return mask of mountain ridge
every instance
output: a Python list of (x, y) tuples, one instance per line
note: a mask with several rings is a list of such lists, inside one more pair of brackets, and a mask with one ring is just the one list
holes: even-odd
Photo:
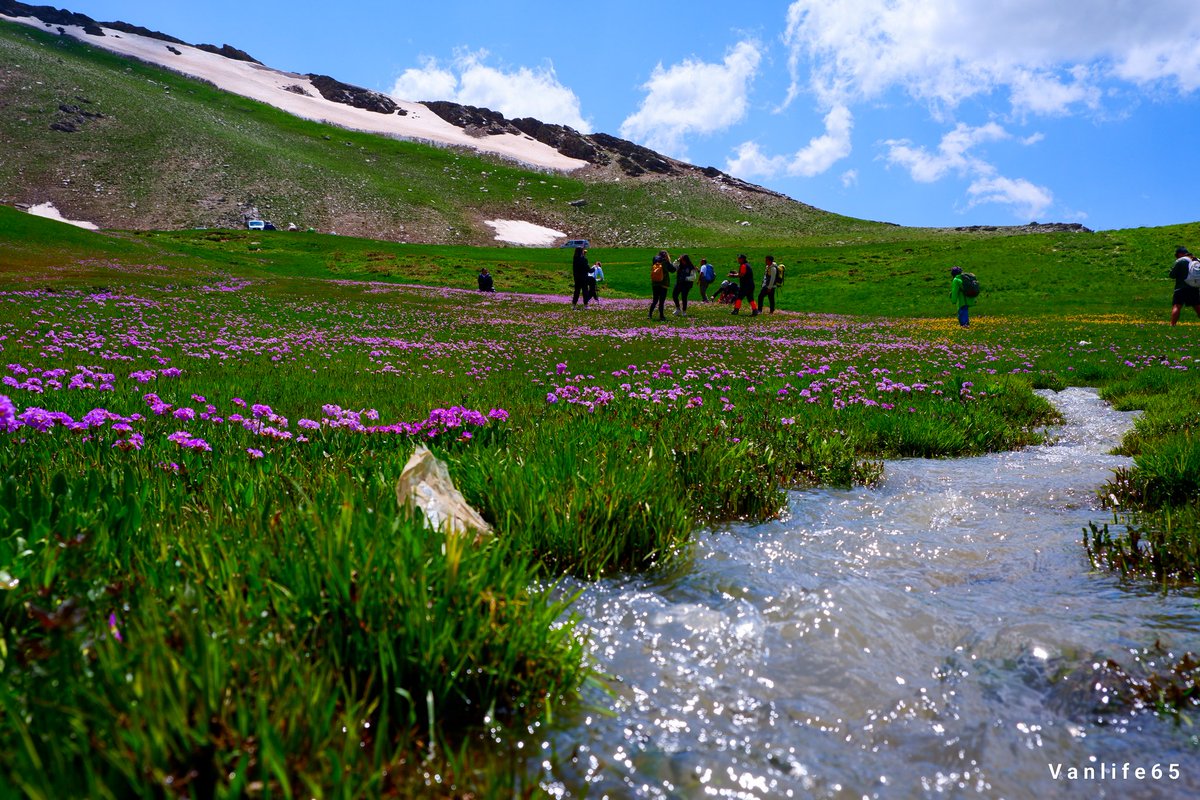
[[(240, 227), (252, 215), (306, 227), (398, 241), (485, 244), (497, 242), (489, 221), (519, 220), (612, 246), (706, 242), (784, 241), (799, 234), (876, 229), (889, 224), (842, 217), (709, 167), (697, 167), (605, 133), (588, 134), (528, 117), (511, 120), (492, 110), (443, 101), (405, 102), (322, 75), (281, 73), (231, 45), (190, 45), (170, 35), (125, 22), (102, 23), (67, 10), (0, 0), (0, 17), (57, 38), (32, 40), (54, 57), (13, 43), (8, 93), (0, 80), (0, 105), (22, 109), (16, 125), (0, 120), (0, 144), (28, 159), (6, 172), (0, 163), (0, 201), (23, 206), (52, 202), (69, 218), (93, 221), (103, 227)], [(195, 84), (163, 80), (130, 68), (134, 61), (226, 91), (231, 83), (247, 91), (233, 91), (299, 119), (338, 127), (322, 132), (277, 120), (236, 101), (209, 96), (203, 103), (177, 102), (201, 95)], [(436, 145), (451, 157), (361, 139), (359, 132)], [(98, 50), (123, 62), (86, 57), (86, 48), (108, 42)], [(386, 172), (364, 175), (362, 160)], [(474, 167), (462, 160), (469, 154), (483, 160)], [(58, 138), (37, 135), (39, 130), (54, 131)], [(213, 81), (187, 71), (209, 72)], [(323, 144), (337, 140), (346, 151)], [(69, 39), (85, 50), (66, 47)]]

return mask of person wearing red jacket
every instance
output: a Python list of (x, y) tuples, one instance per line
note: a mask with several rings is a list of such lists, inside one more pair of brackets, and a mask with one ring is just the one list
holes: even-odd
[(755, 284), (753, 272), (745, 254), (737, 256), (738, 266), (737, 270), (729, 272), (729, 277), (739, 277), (739, 288), (731, 314), (738, 315), (743, 299), (748, 300), (752, 310), (751, 317), (759, 315), (759, 309), (754, 299)]

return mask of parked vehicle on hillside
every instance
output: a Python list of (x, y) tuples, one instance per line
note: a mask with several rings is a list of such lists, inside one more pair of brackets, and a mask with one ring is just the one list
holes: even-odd
[(589, 247), (589, 240), (585, 239), (572, 239), (559, 246), (565, 248), (574, 248), (581, 247), (585, 248)]
[(253, 219), (247, 221), (246, 225), (248, 230), (265, 230), (265, 222), (261, 220)]

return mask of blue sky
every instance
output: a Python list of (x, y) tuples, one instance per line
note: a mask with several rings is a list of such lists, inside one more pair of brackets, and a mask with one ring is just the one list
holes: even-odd
[(1200, 4), (1194, 0), (1081, 0), (1072, 4), (1036, 0), (807, 0), (733, 3), (704, 0), (578, 4), (533, 1), (416, 3), (351, 0), (324, 3), (149, 0), (71, 0), (67, 7), (102, 21), (121, 20), (172, 34), (190, 43), (232, 44), (276, 69), (323, 74), (413, 101), (447, 99), (627, 138), (701, 166), (711, 165), (831, 212), (901, 224), (939, 226), (1075, 221), (1097, 230), (1200, 221)]

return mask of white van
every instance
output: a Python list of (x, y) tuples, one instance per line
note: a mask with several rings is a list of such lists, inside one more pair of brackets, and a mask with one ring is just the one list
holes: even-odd
[(580, 247), (585, 248), (589, 247), (589, 240), (585, 239), (572, 239), (561, 245), (562, 248), (575, 248)]

